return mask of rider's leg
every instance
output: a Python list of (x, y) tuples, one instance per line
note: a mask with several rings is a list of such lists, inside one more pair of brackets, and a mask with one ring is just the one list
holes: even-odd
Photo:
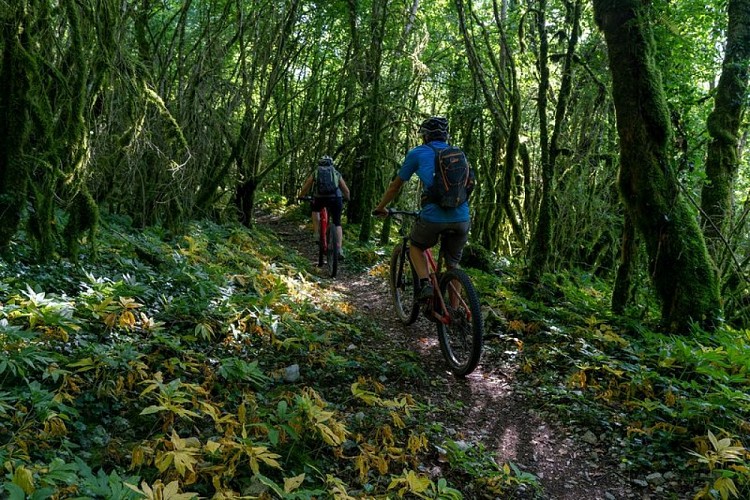
[(418, 247), (413, 241), (409, 248), (409, 252), (412, 264), (419, 278), (419, 286), (417, 296), (418, 300), (426, 300), (433, 296), (434, 288), (430, 280), (430, 276), (427, 259), (423, 249)]
[(437, 243), (439, 235), (439, 228), (435, 224), (426, 222), (422, 219), (418, 219), (413, 226), (410, 235), (410, 256), (414, 267), (420, 280), (428, 279), (430, 272), (424, 251), (429, 248), (431, 248)]
[(429, 278), (429, 274), (427, 260), (423, 250), (419, 248), (412, 243), (409, 248), (410, 257), (415, 270), (420, 280), (427, 279)]
[(336, 197), (329, 201), (328, 207), (332, 222), (335, 225), (337, 233), (337, 250), (340, 257), (343, 257), (342, 249), (343, 243), (342, 215), (343, 209), (343, 201), (341, 197)]
[[(468, 235), (470, 227), (470, 222), (452, 223), (449, 229), (441, 236), (441, 253), (445, 260), (446, 269), (453, 269), (458, 268), (464, 247), (468, 240)], [(456, 285), (451, 284), (449, 290), (450, 306), (457, 307), (459, 302), (459, 298), (454, 291), (460, 286), (457, 282)]]
[(419, 278), (419, 290), (417, 296), (419, 300), (425, 300), (431, 298), (434, 292), (434, 288), (430, 278), (430, 272), (427, 259), (425, 255), (425, 250), (432, 247), (436, 244), (438, 235), (434, 232), (434, 228), (429, 224), (419, 219), (413, 227), (410, 237), (410, 246), (409, 251), (412, 264)]
[(318, 211), (313, 211), (312, 214), (313, 237), (314, 241), (318, 241), (319, 239), (319, 234), (320, 216), (320, 212)]

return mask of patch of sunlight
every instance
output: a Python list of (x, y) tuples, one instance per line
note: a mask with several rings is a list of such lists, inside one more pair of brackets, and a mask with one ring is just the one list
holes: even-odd
[(390, 268), (390, 264), (386, 262), (375, 265), (368, 270), (368, 275), (374, 277), (387, 278)]
[(504, 451), (505, 459), (516, 459), (520, 440), (519, 438), (517, 429), (513, 426), (509, 426), (503, 434), (501, 441), (501, 447)]

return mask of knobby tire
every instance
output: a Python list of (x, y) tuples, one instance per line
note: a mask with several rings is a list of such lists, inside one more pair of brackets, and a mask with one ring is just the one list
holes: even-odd
[(393, 249), (390, 265), (390, 291), (396, 314), (400, 321), (405, 325), (409, 325), (415, 322), (419, 315), (419, 305), (416, 299), (416, 286), (419, 281), (416, 271), (413, 267), (408, 256), (408, 251), (404, 252), (404, 246), (400, 244)]
[[(440, 291), (450, 316), (449, 324), (437, 323), (437, 332), (442, 353), (454, 376), (462, 377), (470, 373), (477, 367), (482, 353), (483, 335), (483, 323), (480, 304), (478, 295), (468, 275), (462, 269), (454, 269), (444, 273), (440, 280)], [(451, 303), (450, 287), (461, 296), (462, 301)]]

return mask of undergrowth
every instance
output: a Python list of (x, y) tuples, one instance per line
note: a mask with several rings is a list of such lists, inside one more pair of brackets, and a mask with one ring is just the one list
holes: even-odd
[(664, 498), (750, 498), (750, 477), (748, 443), (750, 400), (748, 393), (750, 366), (750, 333), (725, 327), (709, 333), (696, 327), (680, 336), (659, 333), (656, 321), (614, 316), (608, 311), (609, 291), (605, 284), (585, 274), (570, 273), (564, 276), (549, 277), (544, 284), (555, 298), (541, 305), (514, 295), (505, 296), (508, 333), (522, 340), (524, 347), (519, 362), (523, 374), (518, 390), (545, 402), (539, 405), (541, 414), (550, 416), (581, 432), (590, 431), (609, 455), (619, 459), (619, 467), (624, 476), (643, 478), (653, 476), (654, 482), (641, 480), (636, 483)]
[[(540, 494), (538, 479), (511, 463), (499, 464), (481, 443), (455, 443), (425, 402), (387, 382), (426, 376), (413, 352), (389, 351), (387, 361), (381, 354), (348, 348), (367, 336), (369, 341), (386, 340), (378, 325), (326, 286), (312, 271), (308, 261), (286, 248), (266, 229), (197, 222), (178, 235), (156, 227), (138, 231), (122, 218), (105, 217), (94, 257), (90, 248), (77, 263), (31, 264), (23, 239), (13, 243), (16, 262), (0, 262), (0, 463), (3, 467), (0, 494), (8, 498), (384, 498), (469, 498), (469, 490), (511, 499), (515, 493)], [(479, 288), (487, 315), (487, 350), (501, 352), (519, 367), (517, 390), (540, 402), (538, 411), (570, 426), (588, 430), (619, 451), (621, 469), (629, 474), (674, 473), (674, 496), (686, 491), (700, 499), (750, 495), (747, 466), (749, 332), (724, 329), (711, 333), (696, 329), (680, 337), (662, 335), (642, 322), (614, 317), (607, 312), (608, 289), (590, 276), (570, 274), (547, 280), (544, 299), (529, 300), (516, 293), (512, 266), (491, 274), (469, 269)], [(375, 247), (356, 246), (347, 237), (348, 266), (376, 269), (383, 256)], [(434, 478), (425, 471), (424, 462), (438, 453), (445, 463), (446, 477)]]

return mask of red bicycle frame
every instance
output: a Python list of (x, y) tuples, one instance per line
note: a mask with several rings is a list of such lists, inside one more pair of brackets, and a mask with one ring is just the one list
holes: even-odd
[[(438, 321), (444, 324), (450, 323), (450, 316), (447, 311), (439, 286), (437, 275), (438, 266), (430, 249), (423, 251), (428, 264), (429, 275), (434, 291), (432, 298), (428, 300), (428, 313)], [(434, 300), (438, 301), (437, 308)]]
[(329, 222), (328, 217), (327, 210), (324, 206), (319, 213), (320, 220), (319, 221), (319, 233), (320, 243), (322, 246), (322, 252), (324, 256), (327, 251), (327, 247), (328, 243), (327, 239), (328, 223)]
[[(432, 284), (434, 292), (432, 298), (428, 300), (428, 313), (438, 321), (446, 325), (451, 322), (451, 318), (440, 290), (438, 276), (437, 277), (438, 267), (430, 248), (424, 251), (427, 260), (430, 280)], [(462, 297), (456, 293), (454, 285), (449, 282), (449, 295), (452, 302), (461, 302), (467, 314), (467, 319), (471, 321), (471, 312)], [(437, 299), (437, 307), (434, 305)]]

